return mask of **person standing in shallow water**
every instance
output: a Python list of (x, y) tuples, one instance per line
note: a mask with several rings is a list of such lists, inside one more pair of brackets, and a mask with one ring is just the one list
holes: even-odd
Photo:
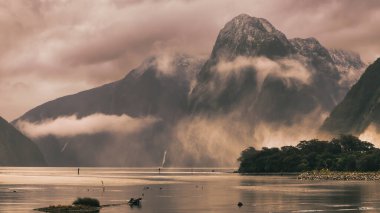
[(79, 176), (80, 172), (80, 168), (78, 168), (77, 173)]

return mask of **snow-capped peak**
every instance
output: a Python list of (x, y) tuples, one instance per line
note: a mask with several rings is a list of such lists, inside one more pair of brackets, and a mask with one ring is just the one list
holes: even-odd
[(278, 30), (276, 30), (276, 29), (270, 22), (263, 18), (252, 17), (246, 14), (241, 14), (234, 18), (229, 22), (225, 25), (225, 28), (229, 28), (240, 29), (248, 28), (251, 30), (258, 30), (262, 32), (266, 32), (270, 33)]
[(283, 56), (288, 54), (293, 51), (291, 45), (284, 34), (277, 30), (270, 22), (265, 19), (261, 18), (252, 17), (246, 14), (241, 14), (228, 22), (220, 32), (212, 53), (213, 56), (234, 57), (238, 55), (251, 56), (261, 55), (268, 56)]

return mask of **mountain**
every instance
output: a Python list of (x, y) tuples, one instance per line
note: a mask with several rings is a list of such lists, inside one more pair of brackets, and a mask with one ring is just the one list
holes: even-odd
[(340, 79), (339, 84), (348, 89), (350, 89), (353, 84), (355, 84), (363, 73), (367, 65), (361, 60), (360, 55), (354, 52), (344, 50), (336, 49), (329, 49), (329, 53), (331, 56), (334, 63), (338, 70), (340, 75)]
[[(237, 111), (242, 114), (242, 118), (254, 123), (260, 122), (281, 123), (293, 123), (310, 113), (316, 110), (327, 112), (333, 108), (344, 96), (349, 88), (340, 84), (346, 73), (338, 69), (352, 63), (349, 57), (337, 57), (338, 53), (332, 56), (329, 50), (321, 45), (315, 38), (300, 39), (302, 38), (289, 39), (265, 19), (242, 14), (229, 21), (220, 32), (216, 41), (211, 55), (197, 76), (197, 83), (190, 95), (190, 111), (214, 115), (220, 112), (228, 112)], [(358, 70), (363, 67), (355, 66)]]
[(148, 115), (155, 116), (169, 120), (174, 119), (182, 114), (186, 111), (187, 103), (187, 96), (190, 89), (190, 84), (200, 66), (203, 64), (203, 59), (192, 57), (185, 55), (177, 55), (172, 57), (168, 56), (156, 57), (151, 57), (147, 59), (137, 68), (129, 72), (123, 79), (95, 88), (56, 99), (43, 104), (32, 109), (14, 121), (21, 120), (33, 122), (41, 121), (47, 119), (54, 119), (60, 116), (67, 116), (75, 114), (80, 118), (86, 116), (96, 113), (101, 113), (109, 115), (119, 115), (126, 114), (135, 117), (139, 117)]
[(285, 56), (294, 52), (291, 44), (283, 33), (274, 28), (270, 22), (262, 18), (255, 18), (245, 14), (241, 14), (233, 19), (225, 25), (223, 29), (220, 31), (214, 46), (211, 56), (212, 59), (221, 58), (233, 58), (239, 55), (247, 56), (258, 55), (263, 55), (268, 57)]
[[(129, 72), (123, 79), (92, 89), (47, 102), (29, 111), (13, 122), (25, 121), (37, 124), (64, 116), (76, 115), (81, 118), (98, 113), (109, 115), (127, 115), (134, 119), (138, 119), (150, 116), (159, 119), (156, 123), (138, 132), (127, 135), (120, 135), (107, 132), (61, 137), (50, 135), (35, 140), (49, 165), (64, 166), (156, 166), (161, 162), (163, 153), (167, 151), (167, 166), (172, 161), (176, 166), (189, 165), (217, 165), (223, 157), (218, 158), (209, 144), (219, 134), (213, 134), (214, 138), (210, 139), (197, 131), (206, 131), (215, 120), (233, 115), (232, 121), (236, 123), (236, 130), (243, 126), (252, 137), (251, 129), (255, 130), (256, 124), (267, 123), (278, 125), (296, 124), (314, 112), (328, 112), (344, 97), (349, 87), (346, 79), (351, 79), (351, 73), (361, 73), (361, 58), (343, 51), (327, 49), (314, 38), (299, 38), (289, 39), (268, 21), (262, 18), (257, 18), (243, 14), (234, 18), (221, 29), (211, 53), (207, 60), (185, 55), (159, 56), (148, 58), (137, 68)], [(320, 123), (312, 119), (312, 123), (319, 127)], [(241, 132), (231, 134), (232, 139)], [(218, 147), (224, 150), (231, 147)], [(227, 153), (232, 156), (239, 153)], [(226, 118), (225, 123), (231, 123)]]
[(156, 166), (162, 159), (162, 154), (168, 146), (168, 141), (169, 130), (175, 121), (187, 113), (187, 97), (191, 86), (191, 82), (203, 63), (203, 59), (186, 55), (174, 55), (172, 56), (159, 56), (147, 58), (138, 68), (131, 71), (122, 79), (96, 88), (59, 98), (43, 104), (32, 109), (13, 122), (17, 127), (19, 120), (36, 124), (65, 116), (76, 115), (78, 119), (98, 113), (109, 115), (127, 115), (137, 120), (148, 116), (158, 118), (156, 122), (142, 131), (126, 135), (106, 132), (98, 132), (91, 134), (81, 134), (73, 136), (62, 136), (50, 135), (34, 139), (39, 147), (49, 165), (60, 166)]
[(0, 117), (0, 166), (44, 166), (46, 165), (43, 157), (40, 151), (34, 143), (30, 139), (25, 136), (10, 124), (7, 121)]
[(353, 134), (360, 134), (371, 124), (380, 124), (380, 102), (379, 104), (380, 96), (380, 58), (379, 58), (365, 70), (364, 74), (360, 78), (358, 82), (353, 86), (342, 101), (333, 109), (329, 117), (326, 119), (321, 128), (324, 131), (334, 134), (344, 134), (348, 133)]

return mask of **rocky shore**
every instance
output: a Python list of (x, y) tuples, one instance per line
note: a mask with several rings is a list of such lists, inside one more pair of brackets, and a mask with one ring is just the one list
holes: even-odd
[(302, 180), (328, 180), (347, 181), (379, 181), (380, 179), (380, 172), (338, 172), (326, 171), (314, 171), (310, 172), (305, 172), (298, 175), (297, 179)]

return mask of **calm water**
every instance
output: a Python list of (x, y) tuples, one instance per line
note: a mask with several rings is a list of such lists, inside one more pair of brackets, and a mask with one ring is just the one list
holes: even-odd
[[(104, 208), (99, 212), (155, 212), (160, 213), (187, 212), (284, 212), (380, 212), (380, 182), (310, 182), (296, 180), (294, 176), (244, 176), (228, 173), (234, 169), (216, 169), (213, 173), (211, 168), (207, 169), (163, 169), (159, 175), (156, 168), (135, 169), (131, 168), (81, 168), (79, 177), (77, 173), (77, 168), (11, 168), (1, 167), (0, 172), (0, 212), (35, 212), (31, 209), (50, 205), (69, 204), (77, 197), (88, 196), (98, 198), (102, 204), (120, 203), (132, 197), (139, 197), (144, 193), (142, 208), (131, 208), (126, 205)], [(240, 200), (245, 205), (239, 209), (236, 205)], [(100, 181), (103, 181), (105, 188), (104, 192)], [(144, 190), (144, 186), (150, 188)]]

